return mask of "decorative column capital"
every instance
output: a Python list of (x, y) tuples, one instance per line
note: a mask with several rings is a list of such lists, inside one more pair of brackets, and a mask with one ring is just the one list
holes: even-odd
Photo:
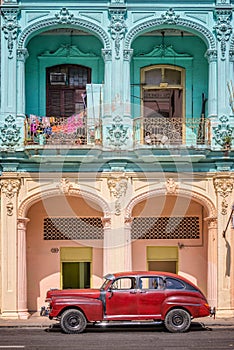
[(103, 228), (106, 229), (110, 229), (111, 227), (111, 218), (109, 217), (102, 217), (101, 220), (102, 220)]
[(133, 54), (133, 49), (125, 49), (123, 52), (123, 57), (124, 61), (126, 61), (130, 62)]
[(205, 56), (210, 64), (212, 62), (217, 62), (218, 55), (217, 54), (217, 50), (214, 50), (208, 49), (206, 52)]
[(218, 222), (217, 217), (208, 217), (203, 220), (206, 222), (207, 222), (208, 226), (209, 231), (211, 229), (217, 229), (217, 226)]
[(19, 230), (26, 231), (26, 228), (27, 224), (30, 220), (31, 219), (18, 217), (17, 221), (18, 229)]
[(133, 221), (133, 217), (125, 217), (124, 222), (126, 227), (130, 229), (132, 225)]
[(112, 59), (112, 50), (110, 49), (102, 49), (102, 55), (105, 62), (113, 60)]
[(25, 62), (29, 55), (28, 51), (25, 47), (23, 50), (23, 48), (21, 49), (17, 49), (17, 60), (20, 61)]

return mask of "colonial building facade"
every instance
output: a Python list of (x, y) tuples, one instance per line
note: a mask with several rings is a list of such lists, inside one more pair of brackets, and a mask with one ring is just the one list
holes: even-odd
[(234, 31), (233, 0), (185, 0), (168, 2), (156, 0), (79, 0), (55, 1), (3, 0), (1, 4), (1, 89), (0, 133), (1, 161), (0, 185), (1, 191), (0, 265), (0, 315), (4, 318), (26, 318), (44, 304), (45, 294), (49, 288), (77, 288), (98, 287), (102, 282), (102, 276), (109, 272), (136, 270), (166, 270), (185, 276), (201, 288), (212, 306), (217, 307), (217, 316), (234, 316), (234, 235), (232, 223), (234, 173), (233, 168), (234, 91)]

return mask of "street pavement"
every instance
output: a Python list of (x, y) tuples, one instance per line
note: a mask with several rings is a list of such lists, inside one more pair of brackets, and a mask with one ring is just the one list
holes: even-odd
[[(31, 316), (27, 319), (9, 319), (1, 318), (0, 316), (0, 327), (17, 328), (15, 327), (23, 328), (27, 327), (42, 328), (47, 328), (57, 323), (57, 321), (53, 320), (48, 320), (50, 319), (46, 316), (40, 316), (40, 312), (38, 312), (31, 314)], [(205, 317), (201, 318), (197, 318), (192, 321), (193, 322), (199, 322), (208, 327), (234, 327), (234, 318), (220, 318), (216, 317), (215, 319), (212, 317)]]

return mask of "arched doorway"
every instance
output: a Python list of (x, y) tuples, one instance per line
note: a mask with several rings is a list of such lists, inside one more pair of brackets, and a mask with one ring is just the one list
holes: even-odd
[(150, 197), (136, 203), (132, 210), (132, 215), (133, 219), (131, 236), (132, 240), (133, 269), (136, 270), (146, 269), (151, 270), (165, 270), (171, 272), (178, 273), (185, 276), (195, 283), (199, 285), (204, 292), (207, 293), (208, 255), (208, 233), (206, 225), (204, 223), (204, 219), (208, 214), (206, 208), (191, 197), (187, 198), (179, 196), (169, 195), (165, 196), (159, 194), (158, 196)]
[(103, 274), (103, 267), (102, 263), (103, 257), (103, 230), (102, 219), (104, 215), (100, 205), (87, 198), (76, 196), (57, 195), (46, 198), (35, 203), (28, 209), (27, 216), (30, 220), (27, 226), (27, 294), (28, 310), (32, 312), (40, 309), (44, 302), (46, 291), (51, 288), (76, 288), (80, 287), (85, 288), (92, 287), (96, 281), (100, 285)]

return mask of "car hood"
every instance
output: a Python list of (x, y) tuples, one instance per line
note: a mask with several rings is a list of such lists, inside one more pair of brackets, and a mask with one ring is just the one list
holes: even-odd
[(56, 289), (52, 289), (48, 291), (47, 292), (46, 297), (46, 301), (48, 301), (53, 297), (69, 297), (73, 296), (77, 297), (77, 296), (89, 298), (93, 298), (95, 299), (100, 297), (100, 289), (66, 289), (62, 290)]

